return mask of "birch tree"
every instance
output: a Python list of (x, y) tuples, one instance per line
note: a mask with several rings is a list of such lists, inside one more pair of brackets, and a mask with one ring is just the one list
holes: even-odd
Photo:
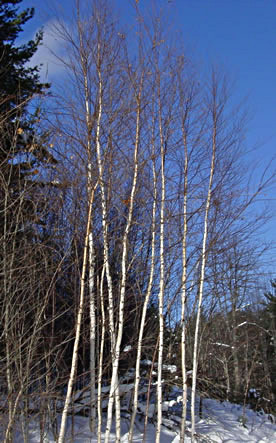
[[(89, 302), (90, 324), (90, 428), (91, 432), (95, 432), (96, 406), (96, 389), (95, 385), (96, 381), (95, 366), (95, 344), (96, 336), (95, 295), (94, 290), (95, 268), (95, 253), (93, 233), (93, 216), (91, 216), (90, 223), (91, 224), (89, 234), (89, 254), (88, 258), (89, 280)], [(82, 23), (80, 15), (80, 6), (78, 0), (77, 5), (77, 22), (79, 41), (79, 47), (80, 61), (84, 83), (83, 83), (85, 99), (85, 115), (87, 135), (87, 139), (86, 144), (88, 164), (87, 167), (87, 191), (88, 195), (92, 194), (95, 183), (95, 173), (93, 170), (93, 158), (91, 138), (92, 136), (91, 131), (92, 117), (90, 96), (89, 83), (89, 55), (84, 43), (85, 31), (82, 26)], [(99, 122), (97, 122), (96, 144), (97, 143)]]
[[(156, 217), (157, 195), (157, 177), (155, 161), (156, 154), (155, 141), (154, 128), (155, 130), (155, 114), (153, 110), (152, 117), (152, 139), (151, 143), (152, 147), (152, 165), (153, 187), (152, 219), (151, 234), (151, 254), (150, 273), (145, 299), (143, 305), (138, 340), (136, 361), (135, 378), (133, 398), (133, 407), (128, 440), (129, 438), (129, 442), (133, 442), (133, 436), (135, 420), (137, 412), (138, 404), (138, 400), (140, 376), (140, 367), (142, 347), (147, 311), (148, 306), (152, 290), (155, 270), (155, 254), (156, 232)], [(154, 110), (154, 105), (152, 107)]]
[(204, 221), (201, 258), (201, 264), (199, 281), (198, 300), (195, 333), (193, 361), (192, 393), (191, 400), (192, 430), (192, 440), (195, 441), (195, 410), (196, 388), (196, 383), (198, 359), (199, 331), (200, 320), (203, 297), (205, 271), (207, 256), (207, 244), (208, 228), (209, 214), (215, 169), (216, 154), (217, 148), (217, 142), (218, 120), (221, 114), (222, 110), (221, 104), (219, 104), (218, 89), (218, 83), (214, 73), (213, 76), (211, 86), (211, 98), (210, 109), (212, 125), (211, 150), (211, 159), (209, 179), (204, 216)]
[(156, 442), (160, 442), (160, 436), (162, 421), (162, 371), (163, 357), (164, 335), (164, 301), (165, 279), (164, 246), (165, 224), (165, 203), (166, 193), (165, 170), (165, 149), (162, 123), (161, 108), (161, 96), (160, 85), (159, 83), (158, 96), (158, 108), (159, 130), (160, 139), (161, 159), (161, 197), (160, 220), (160, 287), (158, 299), (159, 301), (159, 341), (158, 364), (157, 394), (157, 419)]
[[(154, 337), (158, 357), (156, 442), (160, 441), (162, 421), (163, 381), (163, 361), (171, 358), (172, 343), (167, 357), (164, 351), (166, 340), (166, 326), (180, 321), (183, 404), (180, 441), (184, 441), (187, 404), (187, 370), (189, 362), (187, 339), (190, 333), (187, 326), (188, 317), (195, 319), (192, 356), (192, 438), (195, 439), (195, 406), (200, 344), (204, 337), (201, 327), (202, 311), (211, 299), (209, 293), (211, 277), (210, 256), (222, 252), (228, 226), (233, 222), (233, 205), (225, 209), (224, 204), (231, 192), (231, 160), (239, 143), (239, 125), (232, 124), (232, 135), (227, 132), (226, 127), (232, 116), (226, 112), (226, 96), (224, 83), (214, 73), (209, 86), (190, 70), (182, 49), (177, 43), (173, 48), (164, 36), (162, 20), (157, 19), (147, 20), (140, 12), (136, 3), (137, 33), (135, 41), (117, 25), (108, 2), (98, 0), (85, 9), (82, 2), (76, 2), (76, 19), (73, 30), (60, 23), (59, 34), (67, 45), (68, 57), (63, 61), (69, 75), (68, 89), (59, 103), (64, 112), (62, 119), (57, 113), (56, 126), (68, 148), (68, 157), (75, 156), (79, 164), (72, 173), (80, 178), (72, 180), (72, 187), (77, 186), (84, 212), (91, 195), (95, 196), (89, 224), (85, 221), (87, 238), (83, 234), (87, 263), (81, 287), (82, 302), (78, 306), (75, 343), (69, 386), (72, 390), (77, 354), (77, 342), (81, 339), (80, 324), (82, 318), (84, 293), (88, 293), (90, 312), (89, 349), (90, 399), (90, 428), (94, 433), (98, 422), (97, 439), (101, 441), (102, 412), (101, 389), (104, 378), (104, 366), (108, 367), (106, 380), (110, 385), (105, 432), (105, 443), (111, 439), (111, 426), (115, 423), (117, 443), (121, 437), (120, 391), (120, 377), (126, 359), (122, 351), (123, 338), (130, 337), (127, 310), (135, 305), (135, 329), (139, 330), (132, 335), (132, 344), (138, 342), (131, 355), (135, 355), (135, 376), (132, 413), (128, 438), (132, 442), (137, 411), (140, 379), (140, 365), (147, 331), (146, 324), (150, 319), (149, 304), (158, 309), (158, 338)], [(67, 393), (60, 438), (64, 439), (65, 422), (70, 394)], [(115, 403), (115, 421), (113, 415)]]
[(181, 111), (180, 115), (181, 123), (182, 139), (184, 154), (184, 169), (183, 174), (184, 178), (183, 189), (183, 223), (182, 246), (182, 266), (181, 289), (181, 357), (182, 379), (182, 387), (183, 391), (182, 402), (182, 415), (181, 426), (180, 441), (184, 443), (185, 435), (186, 422), (187, 400), (188, 392), (186, 362), (186, 340), (187, 330), (186, 321), (187, 285), (187, 247), (188, 225), (188, 179), (189, 161), (190, 155), (188, 151), (189, 129), (189, 124), (191, 109), (194, 99), (193, 82), (187, 91), (183, 83), (183, 79), (181, 74), (183, 73), (183, 60), (180, 66), (179, 65), (178, 78), (179, 98)]

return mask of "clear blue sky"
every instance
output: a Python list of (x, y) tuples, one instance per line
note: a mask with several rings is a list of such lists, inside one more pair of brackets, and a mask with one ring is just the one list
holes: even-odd
[[(219, 63), (236, 81), (236, 91), (241, 97), (248, 97), (249, 108), (252, 114), (252, 121), (251, 128), (253, 140), (262, 143), (268, 142), (263, 147), (265, 154), (275, 152), (276, 140), (276, 83), (276, 0), (159, 0), (160, 4), (165, 6), (170, 11), (168, 22), (172, 30), (180, 31), (188, 51), (194, 53), (195, 59), (200, 63)], [(36, 10), (36, 16), (27, 28), (30, 34), (41, 25), (46, 25), (51, 18), (48, 14), (47, 4), (60, 4), (69, 14), (75, 0), (51, 0), (47, 1), (35, 0), (23, 0), (22, 6), (34, 6)], [(113, 0), (114, 5), (120, 9), (124, 22), (133, 15), (129, 0)], [(147, 6), (151, 0), (138, 0), (141, 7)]]
[[(211, 63), (220, 64), (235, 82), (235, 96), (241, 100), (246, 97), (249, 110), (252, 117), (249, 122), (247, 143), (249, 148), (259, 146), (259, 148), (251, 157), (260, 160), (263, 165), (276, 153), (276, 0), (159, 0), (159, 4), (165, 7), (169, 11), (167, 20), (172, 32), (177, 31), (182, 33), (185, 46), (188, 50), (203, 67)], [(47, 21), (51, 20), (51, 15), (46, 14), (49, 10), (46, 5), (53, 3), (60, 4), (69, 15), (75, 0), (44, 1), (38, 0), (23, 0), (22, 7), (34, 6), (36, 10), (36, 17), (27, 28), (29, 36), (43, 24), (47, 31)], [(132, 21), (133, 12), (129, 0), (112, 0), (115, 6), (119, 8), (124, 22)], [(269, 238), (276, 241), (276, 216), (269, 227)], [(276, 215), (276, 186), (273, 191), (266, 195), (274, 209)], [(141, 8), (148, 7), (152, 0), (138, 0)], [(58, 74), (58, 68), (51, 73), (49, 67), (50, 80), (54, 81), (54, 76)], [(58, 44), (45, 35), (46, 42), (54, 46)], [(43, 61), (47, 63), (47, 53), (41, 53)]]

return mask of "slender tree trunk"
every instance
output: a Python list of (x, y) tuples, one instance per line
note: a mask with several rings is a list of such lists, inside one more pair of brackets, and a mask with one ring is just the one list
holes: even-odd
[(105, 272), (105, 266), (104, 264), (102, 271), (100, 283), (100, 301), (102, 321), (101, 337), (100, 346), (99, 360), (98, 369), (98, 391), (97, 396), (98, 418), (98, 422), (97, 443), (101, 443), (101, 438), (102, 416), (102, 396), (101, 389), (102, 383), (103, 363), (104, 351), (105, 329), (105, 314), (104, 303), (103, 288)]
[[(4, 325), (5, 348), (6, 352), (6, 375), (8, 391), (8, 421), (9, 425), (12, 421), (13, 403), (12, 371), (12, 370), (9, 341), (10, 340), (9, 333), (9, 326), (11, 321), (10, 306), (10, 297), (11, 295), (9, 289), (9, 277), (11, 262), (9, 267), (8, 261), (9, 262), (7, 246), (8, 246), (8, 231), (7, 227), (8, 223), (6, 215), (8, 207), (8, 191), (6, 188), (5, 192), (4, 213), (4, 228), (3, 255), (3, 276), (5, 304)], [(7, 443), (12, 443), (12, 430), (10, 425), (9, 432), (6, 433), (6, 439)]]
[(89, 299), (90, 307), (89, 311), (90, 315), (90, 429), (93, 434), (95, 432), (96, 410), (96, 380), (95, 357), (96, 329), (95, 301), (94, 285), (95, 263), (95, 258), (94, 245), (92, 225), (90, 229), (89, 240)]
[[(12, 421), (13, 413), (13, 398), (12, 400), (13, 394), (12, 382), (11, 367), (11, 361), (9, 345), (9, 330), (8, 326), (10, 317), (9, 308), (9, 303), (7, 300), (5, 308), (5, 319), (4, 334), (5, 338), (6, 358), (6, 373), (8, 392), (8, 421), (9, 425)], [(11, 443), (12, 441), (12, 429), (10, 424), (9, 432), (6, 435), (6, 441), (7, 443)]]
[(142, 348), (142, 344), (145, 324), (148, 304), (152, 289), (155, 266), (155, 248), (156, 226), (156, 212), (157, 190), (157, 180), (155, 164), (155, 157), (154, 140), (153, 142), (152, 162), (153, 178), (153, 187), (154, 191), (152, 212), (151, 251), (151, 257), (150, 274), (148, 286), (146, 296), (144, 301), (141, 320), (139, 332), (137, 349), (136, 366), (134, 389), (133, 402), (133, 408), (129, 432), (129, 442), (133, 442), (133, 436), (135, 420), (138, 406), (138, 396), (140, 377), (140, 365)]
[[(95, 302), (94, 286), (95, 266), (95, 258), (93, 232), (93, 218), (92, 216), (89, 237), (89, 252), (88, 259), (89, 281), (89, 304), (90, 326), (90, 423), (90, 429), (93, 434), (95, 431), (96, 409), (96, 393), (95, 384), (96, 380), (95, 367), (95, 351), (96, 329)], [(88, 195), (90, 195), (93, 187), (92, 153), (91, 137), (92, 123), (88, 77), (89, 73), (88, 61), (88, 57), (83, 40), (83, 31), (81, 21), (80, 19), (79, 2), (77, 2), (77, 6), (78, 22), (77, 20), (80, 49), (80, 55), (82, 71), (84, 82), (85, 108), (86, 127), (87, 135), (86, 147), (88, 163), (87, 168), (87, 189)]]
[[(4, 322), (4, 332), (6, 356), (6, 375), (8, 391), (8, 425), (5, 438), (5, 443), (12, 443), (13, 439), (12, 434), (12, 428), (18, 402), (22, 393), (21, 388), (20, 390), (21, 394), (17, 396), (15, 402), (13, 398), (14, 394), (14, 390), (12, 372), (12, 366), (16, 357), (12, 357), (10, 348), (11, 342), (11, 329), (13, 326), (13, 321), (16, 321), (16, 317), (12, 304), (13, 292), (12, 287), (14, 275), (13, 270), (15, 261), (16, 245), (16, 239), (18, 232), (20, 218), (22, 214), (22, 202), (25, 189), (22, 190), (19, 206), (15, 218), (15, 232), (9, 232), (8, 228), (9, 222), (7, 218), (8, 210), (8, 188), (11, 178), (12, 177), (8, 177), (7, 183), (4, 184), (5, 188), (4, 207), (4, 221), (3, 244), (3, 258), (4, 290), (5, 305)], [(20, 359), (21, 348), (19, 346), (17, 351)]]
[(186, 360), (186, 325), (185, 312), (187, 297), (186, 289), (187, 269), (187, 203), (188, 181), (188, 161), (187, 138), (185, 130), (183, 125), (182, 132), (183, 130), (184, 152), (185, 159), (184, 174), (184, 189), (183, 212), (183, 229), (182, 252), (182, 261), (181, 304), (181, 354), (182, 376), (182, 387), (183, 391), (182, 398), (182, 417), (181, 421), (180, 442), (183, 443), (185, 439), (186, 418), (187, 406), (187, 383)]
[(206, 258), (206, 250), (208, 231), (208, 218), (211, 201), (213, 180), (215, 168), (216, 150), (217, 124), (217, 112), (215, 100), (216, 98), (216, 91), (214, 88), (214, 102), (212, 110), (213, 127), (212, 140), (212, 155), (210, 169), (209, 181), (204, 218), (204, 230), (202, 243), (201, 264), (198, 299), (198, 307), (196, 319), (196, 325), (194, 337), (193, 362), (192, 388), (191, 403), (191, 414), (192, 424), (191, 428), (192, 438), (192, 442), (195, 442), (195, 412), (196, 390), (199, 344), (199, 332), (201, 312), (203, 297), (203, 291), (205, 274)]
[(150, 401), (151, 387), (153, 371), (154, 366), (157, 352), (158, 352), (159, 342), (159, 338), (158, 336), (155, 347), (152, 359), (152, 361), (149, 378), (148, 382), (147, 397), (145, 414), (144, 427), (143, 438), (143, 442), (141, 443), (145, 443), (146, 441), (147, 423), (148, 425), (149, 411)]
[(161, 154), (161, 197), (160, 220), (160, 280), (158, 300), (159, 300), (159, 339), (158, 362), (157, 389), (157, 416), (156, 439), (156, 443), (160, 443), (160, 437), (162, 421), (162, 372), (163, 358), (164, 336), (164, 318), (163, 314), (164, 304), (165, 276), (164, 244), (165, 228), (165, 200), (166, 196), (165, 179), (165, 149), (163, 135), (162, 118), (161, 114), (160, 79), (159, 77), (158, 94), (159, 116), (159, 130)]
[[(131, 192), (129, 203), (129, 209), (126, 226), (123, 238), (123, 242), (122, 246), (123, 250), (122, 255), (122, 271), (119, 307), (119, 311), (118, 330), (116, 340), (115, 354), (113, 362), (112, 374), (109, 399), (107, 417), (107, 424), (105, 438), (105, 443), (108, 443), (112, 421), (112, 412), (114, 397), (114, 393), (116, 396), (116, 384), (118, 389), (118, 375), (120, 351), (124, 322), (124, 315), (125, 293), (126, 286), (127, 264), (127, 247), (128, 237), (132, 221), (134, 203), (138, 174), (138, 153), (140, 141), (140, 125), (141, 103), (141, 98), (143, 83), (143, 74), (142, 74), (139, 91), (136, 98), (137, 103), (136, 126), (134, 158), (134, 171)], [(116, 415), (116, 442), (120, 442), (120, 434), (119, 417)]]
[(230, 376), (229, 372), (228, 361), (226, 356), (224, 356), (223, 359), (223, 366), (226, 382), (226, 400), (229, 401), (230, 387)]
[(235, 397), (239, 396), (240, 391), (241, 381), (240, 371), (240, 367), (238, 353), (238, 344), (236, 328), (237, 325), (236, 320), (236, 304), (234, 304), (232, 315), (232, 323), (230, 326), (230, 331), (232, 332), (233, 342), (231, 348), (234, 366), (234, 387)]
[(77, 367), (78, 352), (83, 312), (84, 302), (85, 278), (87, 267), (88, 254), (89, 242), (89, 236), (91, 224), (92, 210), (95, 188), (94, 188), (89, 198), (89, 203), (87, 221), (84, 249), (82, 271), (81, 279), (80, 298), (78, 311), (77, 315), (76, 326), (75, 338), (73, 350), (71, 368), (69, 380), (67, 388), (67, 392), (64, 406), (63, 410), (59, 436), (58, 443), (64, 443), (67, 415), (71, 400), (73, 385)]
[(12, 427), (13, 425), (19, 401), (22, 397), (23, 390), (22, 387), (21, 388), (17, 394), (16, 398), (12, 406), (13, 406), (13, 408), (11, 412), (11, 417), (10, 415), (9, 420), (5, 435), (4, 443), (12, 443), (13, 441), (13, 440), (11, 436)]
[[(99, 180), (101, 192), (102, 216), (103, 237), (104, 247), (104, 263), (106, 274), (108, 289), (108, 302), (109, 322), (112, 362), (114, 361), (116, 352), (115, 347), (115, 337), (114, 314), (113, 292), (112, 281), (109, 262), (108, 232), (107, 217), (107, 206), (105, 192), (105, 187), (103, 179), (103, 165), (100, 142), (100, 129), (102, 110), (102, 100), (103, 88), (100, 64), (98, 62), (98, 79), (99, 83), (98, 102), (97, 128), (96, 133), (96, 141), (97, 159), (99, 174)], [(112, 422), (112, 406), (111, 409), (111, 417), (107, 417), (106, 434), (109, 438)], [(120, 388), (114, 380), (113, 395), (113, 399), (114, 400), (115, 391)], [(120, 410), (120, 406), (118, 402), (118, 395), (116, 401), (117, 417)], [(98, 47), (98, 52), (100, 51), (100, 47)]]

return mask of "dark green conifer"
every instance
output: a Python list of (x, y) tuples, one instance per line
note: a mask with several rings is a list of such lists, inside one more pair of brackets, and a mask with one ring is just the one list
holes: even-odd
[[(18, 229), (18, 220), (15, 216), (20, 206), (20, 224), (24, 224), (26, 220), (38, 221), (41, 204), (34, 204), (34, 200), (38, 199), (38, 189), (44, 184), (36, 179), (38, 173), (47, 165), (57, 163), (48, 149), (45, 134), (39, 136), (36, 126), (39, 119), (40, 111), (38, 107), (31, 114), (30, 105), (34, 99), (41, 97), (47, 90), (50, 85), (39, 81), (39, 66), (31, 67), (30, 62), (42, 40), (42, 32), (38, 32), (33, 40), (29, 41), (25, 44), (17, 44), (18, 38), (23, 29), (23, 25), (29, 21), (34, 15), (34, 9), (30, 8), (20, 12), (19, 7), (22, 0), (2, 0), (0, 4), (0, 133), (0, 208), (1, 212), (0, 219), (0, 228), (3, 235), (4, 224), (8, 222), (10, 234), (15, 230), (10, 227), (16, 224)], [(32, 104), (32, 109), (36, 108)]]

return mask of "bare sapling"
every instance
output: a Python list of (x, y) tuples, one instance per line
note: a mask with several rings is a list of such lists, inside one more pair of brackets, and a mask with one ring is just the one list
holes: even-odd
[[(140, 325), (137, 348), (136, 364), (135, 377), (133, 399), (133, 407), (131, 421), (129, 431), (129, 442), (133, 442), (133, 436), (135, 420), (137, 412), (138, 404), (138, 399), (140, 376), (140, 367), (142, 348), (143, 338), (146, 319), (148, 305), (152, 290), (155, 267), (155, 253), (156, 231), (156, 215), (157, 193), (157, 179), (155, 161), (155, 149), (154, 134), (152, 134), (152, 164), (153, 186), (153, 194), (152, 215), (151, 238), (151, 253), (150, 274), (145, 298), (143, 306)], [(153, 128), (152, 132), (154, 133), (155, 122), (155, 118), (153, 114), (153, 122), (152, 126)]]
[(87, 220), (86, 232), (84, 244), (83, 260), (80, 287), (80, 297), (77, 317), (76, 322), (76, 327), (74, 345), (73, 349), (71, 367), (66, 396), (63, 410), (62, 414), (60, 430), (58, 439), (58, 443), (64, 443), (67, 417), (72, 395), (73, 386), (76, 372), (77, 368), (78, 352), (81, 332), (81, 326), (83, 314), (84, 303), (85, 287), (87, 266), (89, 249), (89, 237), (91, 226), (92, 210), (94, 198), (94, 195), (97, 184), (96, 184), (91, 193), (89, 197), (89, 202)]
[(213, 73), (211, 103), (210, 110), (212, 122), (211, 155), (211, 160), (209, 174), (209, 180), (207, 192), (206, 203), (204, 213), (203, 236), (202, 242), (201, 261), (200, 274), (199, 279), (198, 300), (196, 322), (194, 337), (193, 362), (192, 387), (191, 398), (191, 416), (192, 426), (191, 424), (192, 441), (195, 442), (195, 412), (196, 390), (199, 344), (199, 332), (203, 297), (203, 293), (205, 276), (205, 272), (207, 256), (207, 244), (208, 230), (209, 212), (211, 203), (213, 182), (215, 170), (215, 166), (217, 145), (217, 130), (219, 114), (221, 110), (218, 104), (218, 84), (214, 74)]
[[(115, 351), (112, 367), (112, 374), (109, 399), (107, 417), (107, 421), (105, 439), (105, 443), (108, 443), (112, 421), (112, 412), (114, 399), (114, 395), (116, 395), (116, 388), (119, 389), (118, 382), (118, 374), (121, 342), (123, 333), (124, 323), (124, 314), (125, 296), (127, 272), (127, 255), (128, 237), (132, 222), (134, 202), (138, 177), (139, 163), (139, 153), (141, 122), (140, 123), (141, 111), (141, 98), (143, 90), (144, 80), (144, 73), (142, 70), (138, 89), (135, 93), (136, 109), (136, 130), (135, 137), (134, 156), (133, 160), (134, 166), (133, 177), (129, 202), (129, 207), (126, 226), (123, 237), (122, 245), (121, 278), (119, 306), (119, 310), (118, 329), (116, 338)], [(120, 422), (119, 424), (120, 417), (116, 415), (116, 442), (120, 442)]]

